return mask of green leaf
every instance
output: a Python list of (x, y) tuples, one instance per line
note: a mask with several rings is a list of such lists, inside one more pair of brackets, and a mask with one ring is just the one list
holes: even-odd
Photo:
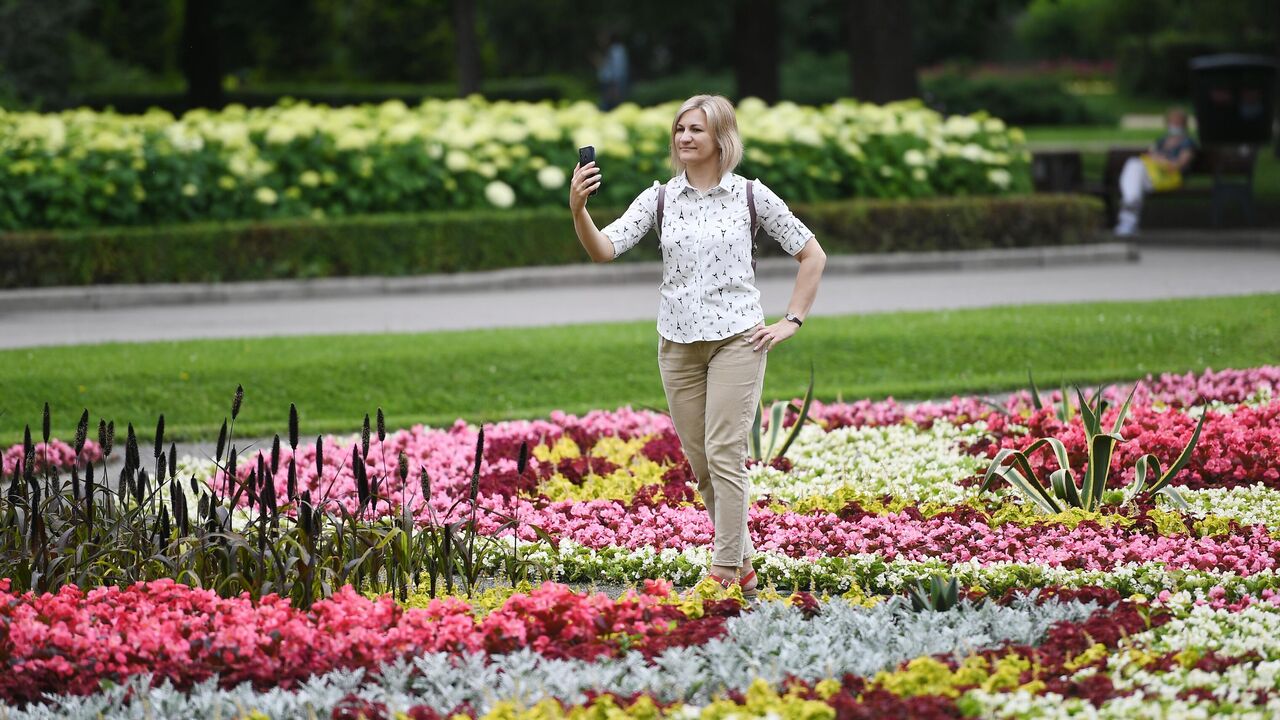
[(1204, 409), (1191, 437), (1174, 463), (1159, 479), (1150, 489), (1154, 493), (1167, 486), (1178, 472), (1188, 463), (1193, 452), (1208, 414), (1207, 408)]
[(1031, 370), (1028, 367), (1028, 378), (1033, 406), (1035, 410), (1041, 410), (1043, 406), (1039, 392), (1032, 376)]
[(1089, 451), (1089, 464), (1086, 470), (1086, 485), (1090, 488), (1089, 497), (1090, 508), (1096, 505), (1105, 491), (1109, 478), (1110, 466), (1115, 447), (1118, 441), (1118, 436), (1110, 434), (1098, 434), (1091, 439)]
[(1055, 489), (1055, 493), (1062, 497), (1070, 507), (1079, 508), (1084, 507), (1077, 487), (1069, 469), (1060, 469), (1051, 473), (1051, 481)]
[(771, 408), (770, 416), (769, 439), (767, 449), (762, 457), (765, 461), (771, 460), (775, 457), (774, 452), (778, 439), (781, 434), (786, 404), (784, 401), (776, 401)]
[(758, 460), (761, 459), (761, 436), (762, 414), (762, 401), (755, 409), (754, 419), (749, 440), (749, 449), (751, 457)]
[(1180, 492), (1174, 486), (1165, 486), (1156, 492), (1167, 497), (1172, 503), (1176, 507), (1181, 511), (1185, 513), (1189, 513), (1193, 511)]
[(1005, 459), (1016, 451), (1011, 448), (1004, 448), (999, 450), (989, 466), (979, 487), (979, 494), (988, 491), (994, 478), (1001, 476), (999, 472)]
[(1082, 419), (1082, 423), (1087, 433), (1091, 437), (1100, 433), (1100, 420), (1088, 404), (1081, 389), (1077, 385), (1075, 389), (1080, 405), (1080, 412)]
[(1016, 468), (1003, 468), (1000, 472), (1001, 476), (1025, 498), (1039, 507), (1044, 513), (1051, 514), (1061, 512), (1062, 508), (1059, 504), (1039, 483), (1034, 480), (1028, 481)]
[(1125, 501), (1126, 504), (1141, 495), (1147, 484), (1149, 477), (1160, 477), (1160, 463), (1154, 454), (1146, 453), (1138, 459), (1135, 466), (1135, 478), (1130, 487), (1130, 491)]
[(797, 420), (790, 430), (781, 448), (778, 453), (779, 456), (784, 456), (791, 445), (798, 436), (801, 429), (807, 419), (807, 414), (810, 408), (813, 399), (814, 381), (814, 370), (811, 362), (810, 380), (800, 408), (797, 413)]
[(1135, 383), (1122, 406), (1113, 424), (1112, 431), (1113, 434), (1119, 435), (1123, 426), (1123, 423), (1128, 414), (1131, 402), (1138, 385)]

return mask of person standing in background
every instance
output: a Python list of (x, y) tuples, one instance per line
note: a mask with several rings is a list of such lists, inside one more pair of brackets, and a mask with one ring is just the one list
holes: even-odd
[(611, 110), (626, 99), (628, 88), (628, 57), (626, 47), (615, 33), (602, 33), (600, 45), (603, 49), (597, 64), (597, 75), (600, 87), (600, 108), (605, 111)]

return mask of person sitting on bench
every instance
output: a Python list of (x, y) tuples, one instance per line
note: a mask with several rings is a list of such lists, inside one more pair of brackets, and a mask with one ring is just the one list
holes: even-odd
[(1173, 190), (1181, 186), (1183, 172), (1191, 163), (1196, 147), (1187, 130), (1188, 117), (1186, 111), (1180, 108), (1171, 108), (1165, 115), (1166, 132), (1152, 147), (1149, 152), (1127, 159), (1119, 178), (1121, 205), (1114, 233), (1120, 236), (1129, 236), (1137, 233), (1143, 197), (1146, 193)]

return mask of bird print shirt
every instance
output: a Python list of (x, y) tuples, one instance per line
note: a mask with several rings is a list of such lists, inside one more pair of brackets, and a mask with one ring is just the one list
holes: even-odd
[[(717, 185), (705, 192), (692, 187), (683, 172), (669, 182), (665, 195), (666, 205), (659, 240), (664, 262), (657, 325), (659, 335), (673, 342), (685, 343), (726, 338), (754, 327), (764, 319), (752, 264), (752, 241), (745, 178), (727, 172)], [(753, 190), (759, 228), (793, 256), (801, 251), (813, 234), (774, 192), (756, 179)], [(601, 231), (613, 245), (615, 258), (635, 246), (654, 226), (659, 185), (656, 181), (633, 201), (624, 214)]]

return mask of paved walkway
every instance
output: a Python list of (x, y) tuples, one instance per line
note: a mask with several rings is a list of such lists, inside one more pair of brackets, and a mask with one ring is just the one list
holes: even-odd
[[(251, 301), (180, 304), (166, 301), (155, 305), (94, 309), (0, 310), (0, 348), (111, 342), (318, 334), (375, 333), (532, 326), (654, 319), (657, 305), (656, 279), (640, 277), (603, 284), (559, 283), (549, 286), (443, 292), (407, 292)], [(823, 281), (812, 316), (1040, 303), (1150, 299), (1280, 292), (1280, 251), (1277, 246), (1207, 248), (1144, 245), (1136, 262), (1115, 254), (1088, 262), (941, 263), (878, 267), (876, 271), (829, 271)], [(794, 263), (786, 259), (759, 280), (766, 314), (776, 318), (786, 307), (794, 280)], [(609, 277), (610, 266), (587, 266), (578, 272)]]

